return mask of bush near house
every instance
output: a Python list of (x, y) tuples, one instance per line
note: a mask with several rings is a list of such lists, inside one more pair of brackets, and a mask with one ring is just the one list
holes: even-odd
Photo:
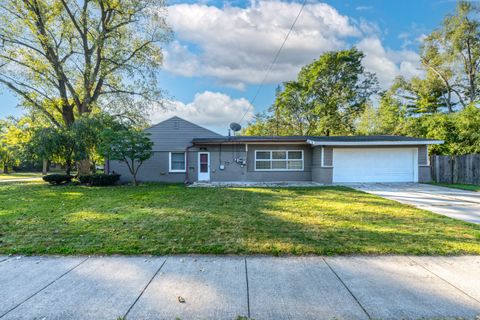
[(86, 184), (92, 186), (110, 186), (115, 184), (119, 181), (120, 175), (118, 174), (94, 174), (90, 175), (82, 175), (78, 177), (78, 179), (82, 184)]
[(58, 185), (68, 183), (73, 179), (73, 176), (65, 174), (51, 174), (43, 177), (43, 180), (53, 185)]

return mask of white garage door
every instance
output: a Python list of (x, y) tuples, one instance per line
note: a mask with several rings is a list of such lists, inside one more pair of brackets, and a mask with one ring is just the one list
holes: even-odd
[(418, 182), (418, 161), (417, 157), (418, 149), (416, 148), (352, 148), (335, 148), (333, 151), (333, 182), (339, 183), (342, 182)]

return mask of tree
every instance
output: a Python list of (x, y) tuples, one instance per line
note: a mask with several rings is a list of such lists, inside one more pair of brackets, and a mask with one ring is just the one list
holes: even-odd
[(480, 109), (472, 105), (469, 105), (463, 110), (459, 112), (456, 116), (455, 123), (457, 131), (457, 141), (455, 147), (454, 154), (461, 154), (480, 153)]
[(41, 127), (32, 129), (31, 138), (27, 145), (27, 150), (32, 158), (38, 160), (48, 159), (65, 165), (66, 170), (66, 174), (70, 175), (72, 168), (76, 146), (74, 137), (72, 135), (72, 131), (64, 128), (46, 127)]
[(381, 95), (381, 97), (379, 105), (376, 120), (379, 122), (378, 131), (379, 134), (393, 135), (402, 133), (402, 128), (404, 124), (406, 115), (405, 107), (401, 104), (399, 100), (394, 97), (391, 93), (387, 91)]
[(102, 134), (102, 140), (101, 147), (102, 153), (112, 160), (116, 160), (124, 162), (132, 176), (134, 186), (138, 185), (137, 176), (138, 172), (144, 161), (148, 160), (152, 155), (152, 151), (153, 143), (150, 139), (147, 133), (130, 129), (131, 130), (122, 130), (116, 131), (111, 129), (107, 129)]
[(480, 8), (476, 3), (465, 1), (460, 1), (457, 5), (455, 14), (447, 15), (444, 20), (441, 27), (436, 30), (426, 37), (421, 48), (421, 61), (428, 72), (434, 75), (441, 81), (445, 88), (447, 94), (445, 99), (448, 109), (452, 112), (454, 103), (460, 103), (463, 108), (473, 103), (478, 103), (480, 96), (480, 92), (479, 88), (480, 84), (479, 76), (480, 70), (480, 23), (479, 18)]
[(314, 104), (308, 92), (308, 88), (302, 83), (298, 81), (291, 81), (284, 83), (282, 92), (278, 93), (274, 105), (274, 119), (277, 128), (281, 128), (284, 130), (277, 130), (278, 132), (282, 131), (283, 135), (301, 135), (312, 134), (317, 128), (319, 120), (318, 116), (314, 112)]
[(0, 122), (0, 170), (4, 173), (9, 174), (9, 168), (17, 164), (18, 162), (17, 152), (16, 146), (12, 144), (8, 141), (7, 132), (7, 127), (5, 123), (1, 124)]
[(305, 93), (307, 96), (304, 100), (312, 102), (313, 113), (318, 119), (318, 123), (312, 133), (327, 135), (334, 134), (338, 134), (353, 133), (355, 120), (363, 111), (369, 99), (377, 90), (377, 80), (375, 75), (365, 71), (362, 62), (365, 54), (353, 47), (352, 49), (326, 53), (309, 65), (303, 67), (299, 74), (298, 79), (302, 86), (306, 89)]
[(162, 61), (161, 44), (169, 39), (170, 31), (166, 24), (162, 11), (163, 1), (135, 0), (116, 1), (110, 0), (61, 0), (57, 1), (41, 0), (9, 0), (0, 2), (0, 83), (20, 97), (24, 105), (40, 112), (57, 126), (72, 126), (76, 116), (88, 115), (97, 107), (100, 99), (111, 99), (117, 95), (133, 95), (145, 98), (152, 98), (158, 93), (156, 82), (156, 72)]
[[(327, 52), (311, 63), (303, 67), (299, 73), (296, 81), (285, 82), (281, 91), (277, 95), (274, 105), (266, 121), (273, 123), (282, 129), (276, 130), (283, 135), (313, 135), (350, 134), (354, 132), (357, 119), (362, 113), (368, 103), (371, 96), (377, 92), (377, 79), (374, 75), (365, 71), (362, 62), (364, 54), (356, 49)], [(254, 131), (247, 128), (247, 132)], [(257, 121), (255, 126), (260, 127)]]
[[(95, 165), (96, 163), (103, 162), (105, 156), (99, 152), (102, 132), (107, 129), (118, 130), (124, 129), (127, 127), (114, 119), (115, 118), (107, 114), (103, 113), (97, 115), (94, 117), (84, 117), (77, 119), (70, 129), (70, 134), (72, 138), (73, 148), (73, 157), (77, 164), (77, 169), (80, 175), (81, 174), (88, 172), (90, 168), (83, 168), (82, 171), (79, 167), (83, 165), (90, 165), (90, 161)], [(88, 159), (89, 161), (81, 161), (84, 159)]]
[(252, 136), (253, 135), (263, 136), (274, 135), (280, 135), (278, 130), (280, 126), (276, 119), (272, 117), (266, 112), (262, 112), (255, 115), (254, 119), (246, 127), (242, 129), (242, 135)]
[(30, 138), (28, 130), (29, 123), (27, 118), (25, 117), (20, 119), (10, 118), (0, 122), (0, 169), (2, 169), (4, 173), (8, 173), (9, 169), (20, 164), (25, 158), (25, 145)]
[[(431, 78), (427, 76), (426, 78), (414, 77), (407, 81), (407, 80), (400, 76), (395, 79), (388, 92), (392, 96), (394, 96), (404, 105), (405, 111), (411, 114), (422, 114), (427, 113), (431, 114), (445, 111), (446, 102), (444, 96), (444, 87), (438, 78)], [(446, 111), (452, 112), (447, 106)]]
[(378, 106), (369, 105), (365, 110), (358, 122), (356, 129), (356, 134), (373, 135), (395, 135), (402, 134), (407, 116), (406, 108), (394, 94), (390, 90), (380, 93), (380, 100)]

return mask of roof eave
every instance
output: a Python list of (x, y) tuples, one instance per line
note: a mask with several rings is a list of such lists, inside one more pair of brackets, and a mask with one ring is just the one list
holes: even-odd
[(290, 143), (299, 144), (307, 144), (309, 143), (304, 140), (283, 140), (279, 141), (273, 140), (236, 140), (214, 141), (208, 141), (196, 140), (198, 141), (193, 141), (193, 144), (246, 144), (244, 143), (253, 144), (286, 144)]
[(409, 141), (411, 140), (405, 141), (348, 141), (350, 142), (344, 141), (323, 141), (307, 140), (308, 143), (314, 146), (374, 146), (397, 145), (401, 146), (408, 145), (435, 145), (442, 144), (445, 142), (441, 140), (425, 140)]

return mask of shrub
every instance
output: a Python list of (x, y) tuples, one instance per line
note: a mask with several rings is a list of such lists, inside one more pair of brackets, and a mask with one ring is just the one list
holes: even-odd
[(119, 181), (120, 175), (118, 174), (94, 174), (90, 175), (83, 175), (78, 177), (78, 180), (83, 184), (87, 184), (91, 186), (106, 186), (113, 185)]
[(88, 184), (90, 183), (91, 175), (79, 175), (77, 178), (81, 184)]
[(52, 174), (44, 176), (43, 175), (43, 180), (53, 185), (58, 185), (71, 182), (71, 181), (73, 177), (69, 175), (65, 174)]

